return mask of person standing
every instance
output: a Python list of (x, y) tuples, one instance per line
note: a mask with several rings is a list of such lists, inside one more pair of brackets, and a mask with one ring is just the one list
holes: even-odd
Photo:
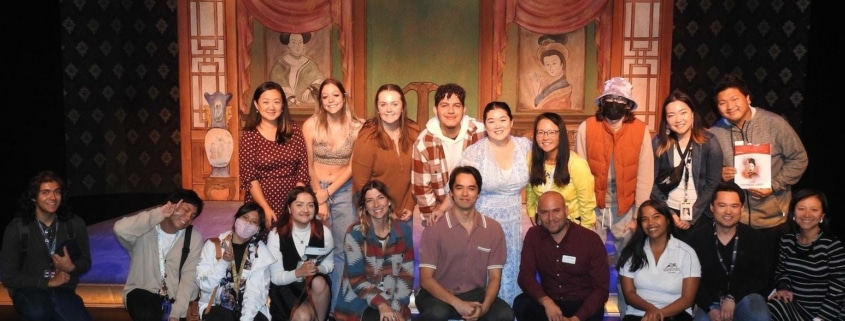
[(439, 86), (436, 91), (434, 97), (435, 102), (434, 109), (437, 118), (430, 119), (414, 143), (412, 156), (413, 160), (411, 182), (413, 195), (417, 201), (423, 226), (432, 226), (441, 218), (450, 206), (447, 188), (449, 174), (460, 159), (463, 151), (485, 135), (483, 123), (465, 114), (466, 109), (465, 104), (466, 92), (460, 85), (450, 83)]
[(477, 210), (475, 205), (482, 187), (482, 176), (478, 170), (470, 166), (458, 166), (451, 172), (448, 182), (453, 205), (445, 214), (443, 218), (424, 230), (421, 241), (419, 271), (421, 288), (415, 297), (415, 303), (420, 313), (420, 320), (436, 321), (460, 318), (465, 320), (512, 321), (514, 317), (511, 307), (504, 301), (497, 297), (502, 280), (502, 270), (506, 260), (505, 236), (500, 224)]
[[(534, 123), (534, 140), (529, 157), (529, 182), (526, 188), (526, 206), (527, 214), (530, 218), (535, 219), (539, 196), (548, 191), (556, 191), (564, 197), (566, 203), (568, 218), (577, 224), (592, 230), (596, 228), (596, 213), (595, 182), (588, 163), (584, 158), (569, 149), (569, 140), (564, 121), (557, 113), (543, 113), (536, 117)], [(606, 231), (600, 231), (606, 235)]]
[(305, 143), (299, 125), (293, 122), (285, 95), (281, 86), (274, 82), (265, 82), (256, 87), (253, 97), (252, 106), (245, 118), (245, 123), (239, 145), (240, 186), (244, 193), (244, 202), (256, 202), (263, 208), (266, 216), (265, 220), (267, 229), (274, 227), (284, 209), (284, 201), (293, 186), (305, 186), (311, 182), (307, 166), (307, 157)]
[[(486, 136), (468, 147), (463, 153), (458, 166), (471, 166), (477, 169), (485, 179), (485, 184), (481, 190), (475, 207), (481, 213), (499, 222), (504, 230), (507, 250), (507, 260), (502, 273), (505, 280), (514, 280), (518, 277), (522, 238), (522, 209), (521, 194), (528, 181), (528, 168), (526, 155), (531, 151), (531, 141), (524, 137), (512, 136), (511, 131), (513, 124), (513, 117), (507, 102), (495, 101), (487, 104), (483, 112)], [(506, 302), (511, 302), (522, 290), (513, 282), (504, 282), (499, 289), (499, 297)]]
[(761, 108), (752, 107), (750, 91), (743, 79), (733, 74), (727, 74), (714, 86), (713, 95), (722, 119), (718, 120), (709, 130), (716, 136), (722, 149), (723, 165), (721, 176), (724, 181), (733, 180), (742, 164), (735, 164), (735, 155), (734, 146), (752, 144), (769, 144), (771, 159), (771, 188), (747, 188), (747, 203), (743, 210), (741, 222), (760, 230), (767, 238), (768, 242), (772, 247), (772, 253), (776, 253), (778, 241), (781, 235), (787, 232), (786, 215), (791, 197), (792, 186), (799, 181), (808, 165), (808, 157), (802, 142), (789, 123), (781, 116)]
[(353, 191), (361, 191), (365, 184), (372, 180), (378, 180), (386, 184), (389, 194), (389, 198), (395, 201), (393, 208), (395, 218), (408, 222), (407, 225), (412, 226), (412, 216), (416, 203), (411, 193), (411, 180), (412, 146), (420, 131), (418, 124), (407, 117), (407, 107), (405, 97), (400, 86), (393, 84), (385, 84), (377, 89), (375, 103), (377, 115), (366, 122), (363, 126), (353, 146), (352, 161), (352, 171)]
[(739, 222), (741, 211), (745, 201), (745, 194), (738, 185), (728, 182), (719, 182), (712, 194), (710, 208), (713, 214), (714, 225), (701, 227), (691, 232), (689, 244), (695, 251), (701, 264), (701, 278), (696, 298), (697, 310), (694, 317), (695, 321), (742, 320), (753, 321), (769, 321), (770, 317), (765, 297), (770, 290), (769, 286), (772, 270), (769, 247), (764, 236), (758, 231)]
[(342, 281), (341, 293), (334, 311), (334, 318), (342, 321), (411, 321), (411, 311), (409, 307), (414, 281), (414, 252), (412, 227), (407, 224), (401, 224), (390, 215), (395, 212), (387, 185), (379, 180), (372, 180), (362, 187), (358, 203), (358, 222), (350, 226), (345, 240), (346, 267)]
[(2, 281), (8, 292), (15, 310), (26, 320), (92, 320), (81, 297), (75, 292), (80, 276), (91, 268), (91, 260), (87, 227), (83, 219), (73, 213), (67, 203), (64, 190), (64, 180), (53, 171), (42, 171), (33, 176), (30, 180), (26, 190), (21, 195), (15, 217), (5, 228), (0, 259), (2, 270)]
[[(581, 123), (576, 131), (574, 149), (579, 155), (586, 158), (595, 180), (597, 230), (604, 241), (609, 233), (613, 235), (614, 255), (618, 255), (631, 237), (631, 233), (637, 226), (635, 213), (639, 205), (649, 199), (654, 181), (654, 156), (651, 146), (651, 135), (645, 123), (635, 117), (633, 112), (638, 106), (632, 95), (633, 86), (627, 79), (616, 77), (605, 81), (603, 93), (594, 101), (598, 106), (595, 116), (591, 116)], [(618, 295), (617, 301), (621, 314), (624, 315), (626, 307), (624, 296)]]
[(796, 192), (789, 206), (789, 220), (790, 232), (782, 237), (779, 244), (779, 258), (774, 274), (775, 291), (769, 298), (768, 305), (774, 321), (810, 320), (814, 321), (845, 320), (845, 247), (830, 229), (829, 202), (823, 191), (812, 189), (804, 189)]
[(601, 321), (604, 317), (604, 306), (609, 296), (609, 268), (606, 249), (599, 236), (591, 230), (572, 223), (567, 214), (568, 208), (562, 195), (554, 191), (547, 191), (540, 196), (536, 210), (539, 224), (530, 228), (526, 234), (522, 252), (518, 283), (524, 292), (516, 297), (512, 304), (518, 321), (546, 320), (567, 321), (583, 320), (588, 321)]
[(674, 222), (677, 228), (676, 234), (679, 239), (686, 241), (694, 228), (711, 225), (713, 219), (707, 208), (716, 185), (721, 181), (722, 150), (715, 136), (706, 130), (691, 98), (683, 92), (676, 91), (670, 94), (664, 101), (657, 133), (652, 141), (656, 177), (679, 166), (683, 166), (683, 173), (675, 188), (664, 190), (655, 176), (655, 183), (651, 191), (651, 198), (665, 201), (672, 210)]
[(128, 251), (131, 260), (129, 273), (123, 291), (123, 302), (131, 318), (136, 321), (161, 321), (163, 317), (173, 321), (186, 317), (189, 302), (197, 297), (196, 271), (203, 243), (203, 236), (190, 225), (194, 219), (202, 213), (204, 203), (194, 190), (178, 189), (171, 193), (165, 204), (133, 215), (124, 217), (115, 222), (113, 230), (122, 247)]
[(197, 267), (197, 281), (200, 291), (199, 305), (200, 319), (205, 320), (232, 321), (236, 320), (253, 321), (270, 321), (270, 315), (267, 306), (268, 289), (270, 282), (270, 265), (275, 262), (275, 257), (271, 254), (261, 236), (266, 235), (263, 209), (255, 203), (244, 203), (236, 211), (231, 229), (222, 233), (215, 239), (207, 240), (203, 246), (200, 260)]

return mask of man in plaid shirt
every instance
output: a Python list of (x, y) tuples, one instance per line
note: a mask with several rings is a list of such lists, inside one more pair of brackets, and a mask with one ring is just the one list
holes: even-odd
[(435, 103), (434, 108), (436, 117), (429, 120), (424, 129), (417, 138), (414, 144), (411, 182), (413, 186), (412, 192), (420, 209), (423, 226), (430, 226), (440, 219), (450, 206), (450, 202), (447, 196), (447, 188), (449, 173), (455, 166), (465, 148), (474, 143), (485, 135), (483, 123), (471, 117), (465, 115), (465, 102), (466, 92), (462, 87), (456, 84), (451, 83), (438, 86), (434, 98)]

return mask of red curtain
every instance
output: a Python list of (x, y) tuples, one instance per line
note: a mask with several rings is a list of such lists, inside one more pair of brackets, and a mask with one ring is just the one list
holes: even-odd
[[(494, 15), (494, 47), (495, 53), (494, 80), (497, 84), (496, 95), (501, 95), (501, 81), (505, 63), (505, 49), (507, 45), (507, 25), (513, 22), (532, 32), (544, 34), (558, 34), (570, 32), (583, 27), (604, 14), (609, 0), (495, 0)], [(600, 25), (597, 31), (597, 39), (609, 38), (609, 29)], [(602, 43), (596, 43), (599, 48), (600, 58)]]

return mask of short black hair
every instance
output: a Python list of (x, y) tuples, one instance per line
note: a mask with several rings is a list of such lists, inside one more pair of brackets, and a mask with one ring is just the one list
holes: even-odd
[(202, 212), (204, 204), (203, 201), (195, 191), (187, 189), (178, 188), (168, 196), (168, 201), (171, 203), (176, 204), (180, 202), (191, 204), (196, 207), (197, 211), (194, 218), (198, 217)]
[(469, 174), (473, 176), (475, 180), (477, 186), (479, 190), (481, 190), (482, 184), (482, 177), (479, 171), (475, 167), (466, 165), (468, 166), (459, 166), (451, 171), (448, 184), (451, 191), (452, 188), (453, 190), (455, 178), (460, 174)]

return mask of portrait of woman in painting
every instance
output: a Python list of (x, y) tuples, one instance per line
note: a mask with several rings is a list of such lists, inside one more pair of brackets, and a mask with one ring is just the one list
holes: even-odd
[(572, 88), (567, 79), (566, 68), (567, 64), (568, 50), (566, 46), (566, 35), (543, 35), (538, 38), (538, 45), (537, 56), (538, 60), (546, 74), (542, 75), (535, 73), (531, 80), (531, 84), (535, 94), (533, 105), (534, 108), (540, 110), (567, 110), (571, 109), (571, 102)]
[(310, 57), (306, 56), (306, 46), (312, 38), (312, 33), (281, 33), (279, 37), (280, 43), (286, 47), (287, 51), (278, 58), (271, 68), (269, 78), (282, 85), (290, 108), (313, 108), (316, 103), (317, 90), (325, 77), (318, 64)]

